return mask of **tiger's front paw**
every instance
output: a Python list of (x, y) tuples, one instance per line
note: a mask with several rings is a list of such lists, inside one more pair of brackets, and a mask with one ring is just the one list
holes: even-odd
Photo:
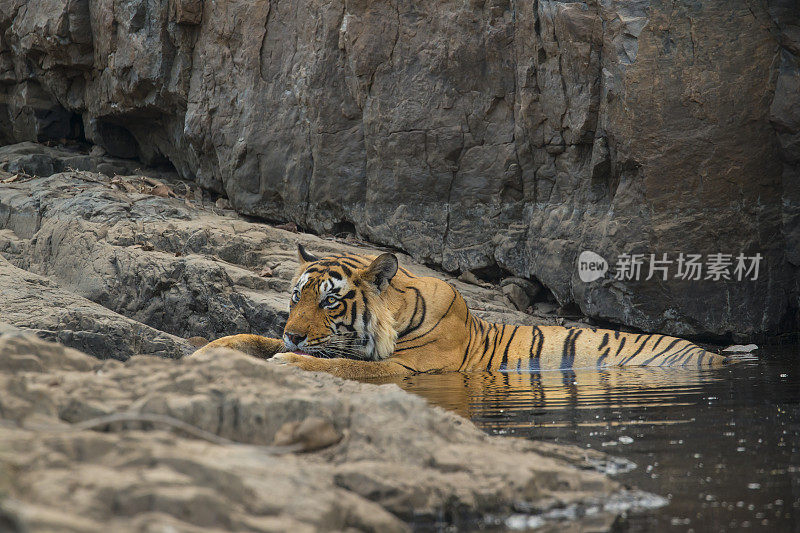
[(318, 364), (320, 360), (312, 356), (299, 354), (292, 352), (282, 352), (274, 355), (271, 359), (273, 361), (282, 364), (288, 364), (306, 370), (322, 370)]

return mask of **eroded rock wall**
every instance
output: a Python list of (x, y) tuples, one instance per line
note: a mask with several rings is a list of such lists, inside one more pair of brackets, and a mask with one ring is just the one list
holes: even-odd
[[(14, 141), (83, 134), (115, 156), (137, 156), (148, 163), (169, 160), (183, 176), (227, 195), (238, 212), (294, 222), (317, 232), (333, 232), (352, 227), (371, 240), (405, 250), (418, 260), (455, 271), (498, 265), (516, 275), (540, 279), (562, 304), (575, 301), (590, 316), (666, 333), (701, 336), (748, 336), (797, 328), (790, 317), (797, 307), (798, 219), (798, 8), (795, 2), (593, 1), (471, 2), (323, 1), (61, 0), (13, 1), (0, 4), (0, 114), (0, 138)], [(592, 249), (613, 264), (619, 253), (761, 253), (764, 258), (757, 281), (579, 281), (575, 266), (579, 252)]]

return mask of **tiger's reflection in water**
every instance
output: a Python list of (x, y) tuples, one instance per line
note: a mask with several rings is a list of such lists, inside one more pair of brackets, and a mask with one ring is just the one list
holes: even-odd
[[(422, 374), (365, 380), (377, 384), (393, 383), (408, 391), (422, 396), (431, 403), (471, 419), (479, 417), (485, 429), (503, 427), (526, 427), (546, 424), (550, 427), (565, 423), (560, 415), (557, 422), (548, 417), (548, 412), (568, 410), (608, 410), (686, 405), (687, 395), (696, 394), (706, 382), (720, 379), (715, 370), (648, 367), (564, 370), (560, 371), (459, 373)], [(576, 424), (587, 426), (608, 423), (583, 414), (577, 413), (573, 417)], [(679, 421), (664, 420), (665, 424)], [(492, 419), (496, 419), (498, 424), (492, 424)]]

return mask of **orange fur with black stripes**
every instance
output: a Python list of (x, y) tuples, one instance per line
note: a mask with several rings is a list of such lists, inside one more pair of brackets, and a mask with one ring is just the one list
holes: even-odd
[(434, 371), (527, 371), (627, 365), (646, 366), (709, 366), (725, 363), (725, 357), (707, 351), (689, 341), (657, 334), (634, 334), (602, 329), (553, 326), (520, 326), (489, 323), (473, 315), (456, 289), (440, 279), (415, 276), (397, 265), (397, 259), (391, 253), (375, 257), (346, 254), (319, 259), (310, 255), (300, 246), (298, 252), (300, 266), (293, 282), (290, 313), (282, 341), (253, 335), (236, 335), (219, 339), (200, 349), (224, 346), (310, 370), (324, 371), (346, 378), (366, 378)]

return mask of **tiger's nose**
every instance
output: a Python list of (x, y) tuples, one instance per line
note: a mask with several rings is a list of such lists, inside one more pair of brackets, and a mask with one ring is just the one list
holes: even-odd
[(302, 335), (293, 333), (288, 333), (288, 332), (284, 334), (288, 340), (296, 346), (297, 346), (306, 339), (306, 335)]

